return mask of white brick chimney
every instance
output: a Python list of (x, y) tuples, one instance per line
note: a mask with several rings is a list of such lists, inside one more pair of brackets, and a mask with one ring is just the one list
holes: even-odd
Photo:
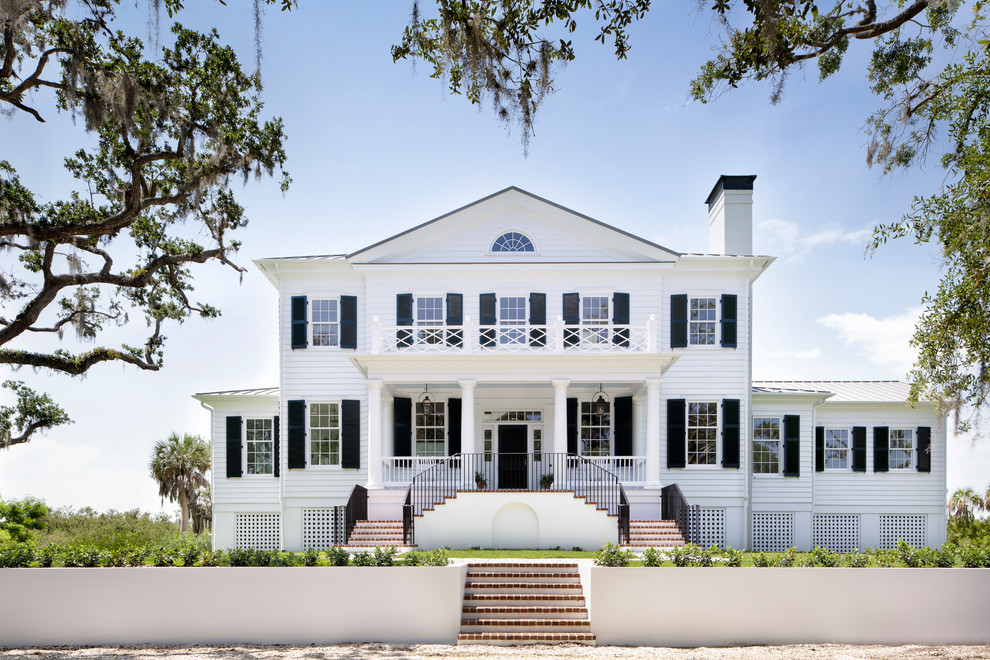
[(713, 254), (728, 255), (753, 255), (752, 236), (753, 232), (752, 219), (753, 183), (757, 175), (721, 175), (708, 197), (706, 201), (709, 212), (710, 243), (709, 252)]

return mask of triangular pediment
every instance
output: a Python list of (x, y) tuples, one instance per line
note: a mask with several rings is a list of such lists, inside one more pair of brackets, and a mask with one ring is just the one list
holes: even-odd
[[(678, 253), (514, 187), (510, 187), (349, 255), (350, 263), (517, 263), (566, 262), (581, 263), (670, 262), (677, 259)], [(532, 243), (532, 251), (492, 251), (497, 239), (506, 234), (522, 235)]]

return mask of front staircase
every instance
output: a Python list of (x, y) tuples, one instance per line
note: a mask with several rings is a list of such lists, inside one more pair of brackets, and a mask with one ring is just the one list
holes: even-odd
[(354, 527), (347, 540), (346, 547), (350, 548), (393, 547), (401, 548), (408, 547), (403, 541), (403, 522), (399, 520), (359, 520), (355, 522)]
[(460, 633), (457, 640), (459, 645), (472, 644), (503, 645), (564, 643), (595, 645), (595, 637), (591, 631), (577, 563), (547, 562), (520, 563), (468, 563)]
[(660, 548), (677, 547), (685, 545), (685, 541), (675, 521), (671, 520), (630, 520), (629, 540), (624, 547), (640, 550), (649, 547)]

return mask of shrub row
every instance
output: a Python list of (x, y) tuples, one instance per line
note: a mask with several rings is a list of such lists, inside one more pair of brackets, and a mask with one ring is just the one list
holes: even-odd
[[(798, 553), (794, 547), (783, 553), (757, 553), (752, 558), (752, 565), (758, 567), (885, 567), (904, 566), (914, 568), (944, 568), (958, 566), (970, 568), (990, 568), (990, 543), (966, 545), (960, 548), (952, 544), (946, 544), (938, 548), (915, 548), (900, 540), (896, 549), (869, 548), (863, 552), (835, 553), (819, 547), (807, 553)], [(744, 565), (744, 552), (730, 548), (723, 550), (714, 545), (706, 549), (692, 544), (681, 547), (664, 549), (648, 548), (642, 554), (642, 564), (651, 568), (669, 564), (675, 566), (721, 566), (736, 567)], [(633, 553), (609, 543), (595, 554), (596, 564), (602, 566), (628, 566), (636, 558)]]
[(396, 548), (375, 548), (371, 551), (351, 554), (340, 548), (332, 548), (325, 551), (309, 550), (297, 553), (241, 548), (214, 551), (202, 548), (200, 544), (192, 543), (179, 548), (157, 547), (143, 547), (115, 550), (105, 550), (91, 545), (74, 545), (63, 547), (52, 544), (41, 547), (25, 544), (0, 547), (0, 568), (59, 567), (129, 567), (152, 566), (162, 567), (181, 566), (382, 566), (404, 565), (413, 566), (445, 566), (448, 562), (447, 550), (408, 553), (401, 559), (396, 559)]

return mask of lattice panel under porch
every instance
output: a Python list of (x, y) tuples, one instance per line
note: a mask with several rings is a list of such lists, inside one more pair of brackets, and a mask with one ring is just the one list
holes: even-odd
[(879, 547), (885, 549), (896, 548), (898, 540), (903, 540), (913, 547), (917, 548), (926, 546), (926, 515), (880, 515), (880, 540)]
[(725, 509), (703, 508), (699, 510), (692, 509), (691, 514), (690, 530), (692, 535), (691, 542), (704, 548), (714, 545), (724, 549), (725, 527)]
[(824, 548), (830, 551), (846, 553), (860, 548), (860, 515), (832, 514), (819, 514), (814, 516), (813, 523), (813, 545)]
[(344, 506), (325, 508), (303, 509), (302, 513), (303, 527), (303, 542), (302, 547), (305, 549), (312, 548), (316, 550), (322, 550), (345, 543), (345, 521)]
[(265, 513), (263, 514), (235, 514), (235, 546), (241, 548), (252, 548), (260, 550), (280, 550), (280, 514), (274, 513)]
[(752, 530), (752, 550), (762, 552), (784, 552), (794, 545), (794, 513), (753, 513)]

